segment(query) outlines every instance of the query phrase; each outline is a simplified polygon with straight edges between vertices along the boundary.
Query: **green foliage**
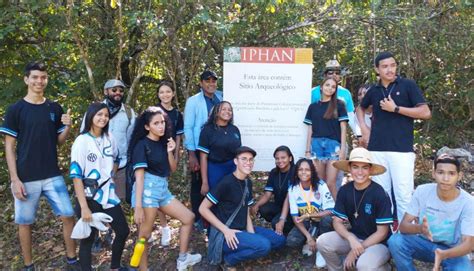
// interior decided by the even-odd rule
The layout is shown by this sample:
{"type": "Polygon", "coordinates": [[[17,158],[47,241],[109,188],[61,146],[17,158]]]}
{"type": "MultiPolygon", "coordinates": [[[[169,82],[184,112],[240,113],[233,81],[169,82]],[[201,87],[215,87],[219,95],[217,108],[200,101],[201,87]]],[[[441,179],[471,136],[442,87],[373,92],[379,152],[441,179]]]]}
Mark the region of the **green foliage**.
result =
{"type": "MultiPolygon", "coordinates": [[[[380,51],[389,50],[396,54],[401,74],[416,81],[425,94],[433,113],[432,120],[417,123],[415,134],[416,145],[422,157],[430,156],[434,150],[444,145],[455,147],[474,141],[474,97],[472,73],[473,50],[472,31],[472,4],[468,1],[290,1],[286,0],[238,1],[121,1],[123,5],[112,8],[109,1],[0,1],[0,89],[0,115],[4,116],[7,106],[25,95],[22,70],[27,62],[37,59],[44,59],[49,66],[49,84],[45,96],[61,103],[65,109],[71,108],[76,122],[71,138],[77,134],[81,116],[92,100],[101,99],[103,83],[110,78],[119,77],[132,88],[129,101],[139,112],[148,106],[156,103],[156,85],[164,78],[172,80],[178,90],[176,104],[183,111],[186,98],[198,91],[198,76],[203,69],[210,68],[222,74],[224,48],[232,46],[302,47],[314,49],[313,84],[319,84],[325,61],[335,56],[345,68],[344,85],[355,93],[359,85],[377,80],[372,65],[373,57],[380,51]]],[[[0,188],[2,193],[8,190],[8,177],[2,143],[0,143],[0,188]]],[[[60,151],[60,161],[62,169],[67,169],[71,140],[60,151]]]]}

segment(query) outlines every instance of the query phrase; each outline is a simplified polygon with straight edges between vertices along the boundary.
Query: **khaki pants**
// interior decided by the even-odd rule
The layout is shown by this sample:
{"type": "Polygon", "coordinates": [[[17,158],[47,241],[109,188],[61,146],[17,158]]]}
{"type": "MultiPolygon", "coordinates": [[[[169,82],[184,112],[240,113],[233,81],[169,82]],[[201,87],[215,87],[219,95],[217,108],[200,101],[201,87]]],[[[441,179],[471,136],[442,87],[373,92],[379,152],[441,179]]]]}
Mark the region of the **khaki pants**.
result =
{"type": "MultiPolygon", "coordinates": [[[[317,249],[323,256],[326,261],[327,266],[330,271],[343,270],[343,259],[351,250],[349,242],[341,237],[335,230],[321,235],[317,240],[317,249]]],[[[374,270],[391,270],[390,265],[387,263],[390,258],[390,254],[388,248],[382,244],[376,244],[365,249],[365,251],[359,258],[356,263],[357,270],[365,271],[374,270]]]]}
{"type": "Polygon", "coordinates": [[[115,192],[119,198],[119,199],[124,200],[125,198],[126,188],[125,184],[126,180],[126,167],[123,168],[118,170],[113,178],[113,180],[115,184],[115,192]]]}

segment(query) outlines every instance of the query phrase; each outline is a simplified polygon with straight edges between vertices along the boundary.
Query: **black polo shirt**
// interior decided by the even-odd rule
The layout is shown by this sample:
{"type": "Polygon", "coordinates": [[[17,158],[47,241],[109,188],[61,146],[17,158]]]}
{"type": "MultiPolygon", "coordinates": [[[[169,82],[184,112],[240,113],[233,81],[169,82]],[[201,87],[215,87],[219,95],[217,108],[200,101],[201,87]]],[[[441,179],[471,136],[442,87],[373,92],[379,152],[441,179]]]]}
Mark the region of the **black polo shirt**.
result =
{"type": "Polygon", "coordinates": [[[211,123],[204,126],[201,132],[199,139],[198,150],[208,154],[208,160],[215,163],[222,163],[231,160],[235,157],[235,152],[237,148],[241,146],[241,137],[239,129],[233,124],[229,124],[226,126],[218,126],[211,123]]]}
{"type": "Polygon", "coordinates": [[[398,113],[383,111],[379,102],[390,95],[397,106],[413,108],[420,105],[427,104],[421,91],[414,81],[399,77],[397,79],[386,88],[380,83],[368,90],[361,103],[361,107],[365,109],[373,105],[373,113],[370,138],[368,148],[371,151],[413,152],[414,130],[414,119],[398,113]]]}

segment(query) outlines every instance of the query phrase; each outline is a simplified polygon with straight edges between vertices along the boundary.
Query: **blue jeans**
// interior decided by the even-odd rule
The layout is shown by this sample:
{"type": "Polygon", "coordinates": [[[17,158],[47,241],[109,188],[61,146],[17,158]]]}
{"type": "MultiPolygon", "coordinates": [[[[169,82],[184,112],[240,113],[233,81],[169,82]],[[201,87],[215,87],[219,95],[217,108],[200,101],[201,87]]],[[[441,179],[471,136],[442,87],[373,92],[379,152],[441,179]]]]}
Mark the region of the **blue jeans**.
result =
{"type": "Polygon", "coordinates": [[[56,176],[51,178],[23,183],[27,194],[26,200],[24,201],[14,198],[15,212],[15,223],[22,225],[29,225],[34,223],[36,218],[36,211],[39,205],[40,196],[44,195],[47,199],[55,215],[58,216],[70,217],[74,216],[74,212],[66,185],[62,176],[56,176]]]}
{"type": "Polygon", "coordinates": [[[319,137],[317,138],[312,138],[311,147],[312,156],[316,156],[318,160],[324,161],[331,160],[329,161],[334,161],[339,160],[339,156],[338,153],[340,149],[341,145],[338,141],[329,138],[319,137]]]}
{"type": "MultiPolygon", "coordinates": [[[[388,242],[389,249],[398,270],[405,270],[414,271],[416,270],[413,264],[413,258],[421,261],[434,263],[435,257],[434,251],[439,248],[444,250],[449,248],[448,246],[440,244],[434,243],[418,235],[412,234],[399,234],[401,233],[392,235],[388,242]]],[[[466,255],[462,257],[459,257],[446,259],[441,262],[444,271],[465,270],[472,270],[472,266],[470,261],[466,255]]]]}
{"type": "Polygon", "coordinates": [[[260,258],[268,255],[271,250],[282,248],[286,242],[286,238],[282,235],[278,235],[272,230],[254,226],[255,233],[251,233],[244,231],[242,231],[235,234],[239,242],[236,250],[233,250],[227,246],[227,244],[224,239],[223,252],[223,256],[226,263],[233,266],[243,261],[260,258]]]}
{"type": "Polygon", "coordinates": [[[211,190],[215,187],[217,186],[217,185],[223,177],[235,171],[236,166],[233,159],[230,160],[225,162],[220,163],[216,163],[209,161],[208,162],[208,180],[209,190],[211,190]]]}

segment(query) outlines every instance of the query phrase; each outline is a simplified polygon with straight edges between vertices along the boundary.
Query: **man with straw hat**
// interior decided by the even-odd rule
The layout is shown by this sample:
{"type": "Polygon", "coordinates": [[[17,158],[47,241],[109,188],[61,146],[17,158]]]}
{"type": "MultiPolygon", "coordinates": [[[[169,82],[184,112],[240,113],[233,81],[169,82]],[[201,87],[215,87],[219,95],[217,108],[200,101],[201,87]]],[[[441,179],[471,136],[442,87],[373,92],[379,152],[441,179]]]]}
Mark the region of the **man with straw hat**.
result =
{"type": "Polygon", "coordinates": [[[379,175],[386,171],[385,167],[378,164],[373,163],[370,152],[364,148],[355,148],[350,154],[349,160],[337,161],[332,166],[351,174],[353,181],[341,187],[338,193],[334,210],[333,224],[335,231],[322,234],[317,241],[317,246],[326,261],[329,270],[339,270],[355,268],[359,270],[390,270],[388,263],[390,256],[386,243],[391,233],[389,226],[393,222],[390,198],[382,187],[371,180],[370,176],[379,175]],[[348,221],[351,227],[347,229],[343,222],[348,221]],[[343,263],[341,256],[346,256],[343,263]]]}

